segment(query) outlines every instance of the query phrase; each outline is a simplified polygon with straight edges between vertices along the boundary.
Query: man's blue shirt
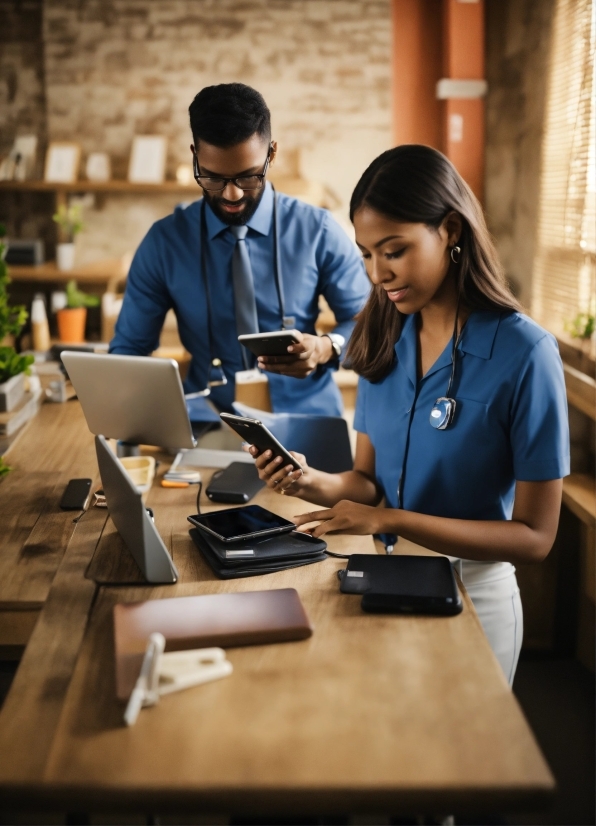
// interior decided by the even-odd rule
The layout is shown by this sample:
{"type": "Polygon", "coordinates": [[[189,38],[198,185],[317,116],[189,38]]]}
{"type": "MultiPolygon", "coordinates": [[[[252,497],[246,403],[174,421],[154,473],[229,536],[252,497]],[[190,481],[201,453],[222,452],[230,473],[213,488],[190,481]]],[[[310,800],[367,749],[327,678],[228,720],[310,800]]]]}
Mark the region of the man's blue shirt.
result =
{"type": "MultiPolygon", "coordinates": [[[[197,201],[154,224],[137,250],[128,276],[125,297],[109,352],[120,354],[147,355],[157,348],[165,315],[171,307],[177,316],[180,339],[193,358],[184,384],[186,393],[206,388],[210,355],[220,358],[229,384],[212,388],[211,397],[222,409],[230,409],[234,396],[234,374],[244,369],[241,346],[237,341],[231,265],[235,239],[227,224],[222,222],[205,202],[197,201]],[[201,274],[200,215],[205,206],[207,231],[206,266],[210,294],[212,342],[210,349],[207,319],[208,306],[201,274]]],[[[335,331],[348,339],[354,326],[353,318],[362,307],[370,289],[359,251],[328,212],[279,193],[277,207],[280,241],[280,254],[286,316],[295,316],[295,329],[314,335],[320,294],[324,296],[339,323],[335,331]]],[[[247,244],[252,267],[260,332],[274,331],[282,328],[281,310],[274,273],[273,190],[268,184],[258,208],[248,222],[247,244]]],[[[304,380],[267,373],[274,411],[337,415],[341,414],[341,399],[330,369],[322,365],[304,380]]]]}
{"type": "Polygon", "coordinates": [[[415,315],[407,316],[395,350],[395,363],[388,376],[375,384],[360,378],[354,425],[355,429],[368,435],[375,450],[376,477],[384,492],[388,506],[431,515],[472,520],[508,520],[512,515],[516,481],[543,481],[561,478],[569,473],[569,438],[566,394],[562,365],[555,338],[526,316],[515,312],[473,312],[467,320],[458,347],[455,378],[451,394],[457,401],[454,422],[444,431],[433,429],[428,418],[436,399],[445,395],[451,369],[451,341],[423,378],[417,378],[417,343],[415,315]]]}

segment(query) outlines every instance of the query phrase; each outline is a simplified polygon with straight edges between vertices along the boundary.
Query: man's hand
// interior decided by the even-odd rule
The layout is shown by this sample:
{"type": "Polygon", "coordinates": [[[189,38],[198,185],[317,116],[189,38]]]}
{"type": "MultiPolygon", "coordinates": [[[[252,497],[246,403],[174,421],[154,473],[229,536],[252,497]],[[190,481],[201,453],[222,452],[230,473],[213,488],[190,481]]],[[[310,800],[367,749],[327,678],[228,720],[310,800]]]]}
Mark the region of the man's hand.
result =
{"type": "Polygon", "coordinates": [[[304,378],[314,371],[318,365],[327,363],[333,357],[333,349],[330,339],[326,336],[321,337],[295,331],[299,341],[288,347],[288,356],[260,356],[258,360],[258,367],[264,370],[297,378],[304,378]]]}
{"type": "Polygon", "coordinates": [[[327,533],[343,533],[361,535],[375,534],[382,532],[381,520],[383,509],[357,503],[347,500],[341,500],[333,508],[303,514],[292,518],[298,529],[308,533],[317,538],[327,533]],[[303,527],[314,522],[319,522],[317,526],[303,527]]]}

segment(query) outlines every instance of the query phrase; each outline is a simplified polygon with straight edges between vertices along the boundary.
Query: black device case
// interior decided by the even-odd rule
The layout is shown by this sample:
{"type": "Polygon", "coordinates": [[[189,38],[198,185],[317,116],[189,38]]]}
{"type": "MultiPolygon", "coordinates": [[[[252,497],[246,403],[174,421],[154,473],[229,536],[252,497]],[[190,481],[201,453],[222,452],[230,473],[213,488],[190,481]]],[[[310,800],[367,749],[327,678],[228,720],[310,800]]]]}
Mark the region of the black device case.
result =
{"type": "Polygon", "coordinates": [[[245,504],[266,484],[259,479],[255,465],[241,462],[233,462],[227,468],[214,474],[206,490],[207,497],[214,502],[236,504],[245,504]]]}
{"type": "Polygon", "coordinates": [[[218,578],[225,579],[261,575],[322,561],[327,558],[325,552],[326,544],[323,540],[315,539],[309,535],[298,532],[286,533],[264,538],[256,538],[233,542],[223,542],[194,527],[189,532],[195,544],[218,578]],[[254,551],[249,556],[246,551],[254,551]]]}
{"type": "Polygon", "coordinates": [[[374,554],[353,554],[349,559],[347,568],[342,572],[340,588],[341,593],[362,595],[362,609],[368,612],[389,613],[409,613],[453,615],[462,612],[462,604],[449,558],[411,555],[396,555],[382,556],[374,554]]]}
{"type": "Polygon", "coordinates": [[[291,331],[280,331],[278,336],[273,336],[261,337],[256,333],[253,338],[248,339],[244,337],[239,338],[240,343],[249,350],[256,356],[285,356],[290,355],[287,351],[287,347],[294,343],[298,343],[298,339],[291,334],[291,331]]]}

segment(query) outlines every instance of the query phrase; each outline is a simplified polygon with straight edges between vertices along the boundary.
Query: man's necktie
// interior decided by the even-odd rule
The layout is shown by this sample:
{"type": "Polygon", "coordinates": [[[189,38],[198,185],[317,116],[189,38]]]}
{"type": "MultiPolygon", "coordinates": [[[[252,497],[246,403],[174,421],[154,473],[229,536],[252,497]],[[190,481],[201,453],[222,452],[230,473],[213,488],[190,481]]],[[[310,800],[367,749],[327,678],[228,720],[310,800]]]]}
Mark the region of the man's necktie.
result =
{"type": "MultiPolygon", "coordinates": [[[[248,230],[248,226],[231,226],[230,230],[237,240],[232,257],[232,272],[237,335],[259,333],[253,276],[246,241],[246,237],[248,230]]],[[[254,356],[242,346],[244,364],[246,369],[254,367],[254,356]]]]}

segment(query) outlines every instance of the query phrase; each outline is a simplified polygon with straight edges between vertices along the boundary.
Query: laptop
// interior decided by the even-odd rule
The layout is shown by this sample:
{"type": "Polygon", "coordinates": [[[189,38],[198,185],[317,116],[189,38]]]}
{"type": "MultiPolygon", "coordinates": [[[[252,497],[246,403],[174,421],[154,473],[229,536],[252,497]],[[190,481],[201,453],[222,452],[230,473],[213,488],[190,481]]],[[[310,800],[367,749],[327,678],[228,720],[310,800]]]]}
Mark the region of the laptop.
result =
{"type": "Polygon", "coordinates": [[[141,444],[154,445],[170,449],[193,448],[196,444],[192,431],[177,363],[170,359],[65,351],[60,356],[78,397],[91,433],[137,445],[141,444]]]}
{"type": "Polygon", "coordinates": [[[153,584],[165,584],[177,582],[178,573],[168,551],[161,538],[142,500],[141,495],[102,435],[97,435],[94,439],[102,484],[110,516],[127,547],[147,581],[153,584]]]}

